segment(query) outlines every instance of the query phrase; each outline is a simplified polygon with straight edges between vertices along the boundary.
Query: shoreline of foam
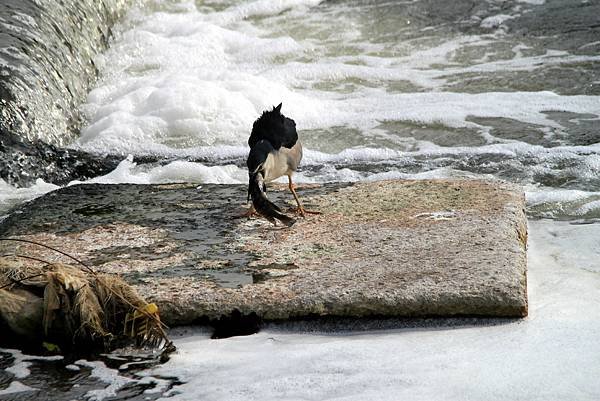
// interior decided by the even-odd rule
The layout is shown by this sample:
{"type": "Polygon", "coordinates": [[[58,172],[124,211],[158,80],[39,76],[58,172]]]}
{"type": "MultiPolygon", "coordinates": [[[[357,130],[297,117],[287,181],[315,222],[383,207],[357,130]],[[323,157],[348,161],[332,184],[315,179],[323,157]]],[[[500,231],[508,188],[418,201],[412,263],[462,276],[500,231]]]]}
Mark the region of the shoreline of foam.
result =
{"type": "MultiPolygon", "coordinates": [[[[234,164],[220,165],[211,165],[183,160],[175,160],[162,165],[136,163],[131,155],[119,163],[116,169],[105,175],[82,181],[72,181],[67,186],[83,184],[165,184],[169,183],[222,184],[247,184],[247,170],[234,164]]],[[[521,184],[527,198],[528,218],[539,218],[580,221],[595,221],[600,219],[600,192],[576,189],[548,187],[530,183],[521,184]]],[[[445,167],[414,173],[408,173],[395,169],[372,173],[346,167],[340,168],[331,168],[322,169],[315,175],[309,171],[295,174],[295,182],[299,184],[392,180],[397,179],[423,180],[432,179],[468,179],[501,180],[490,174],[477,174],[445,167]]],[[[0,179],[0,222],[12,207],[44,195],[61,187],[38,179],[33,186],[26,188],[13,187],[0,179]]],[[[282,177],[275,182],[285,182],[282,177]]]]}

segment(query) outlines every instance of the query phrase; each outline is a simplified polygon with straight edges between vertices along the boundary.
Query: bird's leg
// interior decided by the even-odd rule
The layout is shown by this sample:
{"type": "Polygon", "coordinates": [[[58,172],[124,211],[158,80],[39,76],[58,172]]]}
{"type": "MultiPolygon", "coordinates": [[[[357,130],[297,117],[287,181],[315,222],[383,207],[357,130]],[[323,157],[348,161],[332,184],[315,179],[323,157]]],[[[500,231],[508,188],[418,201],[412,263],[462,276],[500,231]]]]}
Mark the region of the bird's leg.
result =
{"type": "Polygon", "coordinates": [[[289,188],[293,195],[298,205],[296,211],[298,213],[303,217],[305,217],[305,214],[321,214],[320,212],[314,211],[309,211],[305,209],[303,207],[295,190],[295,187],[292,181],[291,175],[288,175],[289,187],[289,188]]]}
{"type": "Polygon", "coordinates": [[[303,207],[299,199],[295,190],[294,185],[292,181],[291,175],[288,175],[289,187],[289,188],[293,195],[297,203],[297,212],[301,214],[304,218],[305,216],[305,212],[303,207]]]}

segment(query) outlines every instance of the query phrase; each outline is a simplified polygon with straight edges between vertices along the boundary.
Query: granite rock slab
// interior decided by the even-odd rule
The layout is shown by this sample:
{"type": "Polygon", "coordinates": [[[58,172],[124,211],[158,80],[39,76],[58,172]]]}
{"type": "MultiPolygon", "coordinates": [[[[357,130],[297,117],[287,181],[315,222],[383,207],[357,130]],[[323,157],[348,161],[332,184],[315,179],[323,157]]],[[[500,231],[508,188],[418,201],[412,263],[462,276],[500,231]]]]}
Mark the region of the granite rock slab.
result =
{"type": "MultiPolygon", "coordinates": [[[[98,271],[119,274],[148,300],[158,304],[164,321],[171,325],[193,323],[203,319],[213,319],[239,312],[243,315],[254,313],[261,319],[274,320],[320,316],[351,317],[419,317],[444,316],[522,317],[527,315],[527,223],[524,211],[525,202],[522,189],[512,184],[474,180],[396,180],[299,186],[298,192],[308,208],[322,213],[299,218],[292,228],[275,226],[260,218],[240,218],[245,206],[246,187],[242,185],[208,185],[186,184],[150,185],[79,185],[63,188],[21,206],[0,224],[0,236],[27,239],[57,248],[78,258],[98,271]]],[[[69,261],[63,256],[30,244],[2,242],[2,254],[16,252],[47,260],[69,261]]],[[[293,199],[283,185],[270,187],[269,197],[282,207],[292,206],[293,199]]],[[[24,258],[20,263],[38,263],[24,258]]]]}

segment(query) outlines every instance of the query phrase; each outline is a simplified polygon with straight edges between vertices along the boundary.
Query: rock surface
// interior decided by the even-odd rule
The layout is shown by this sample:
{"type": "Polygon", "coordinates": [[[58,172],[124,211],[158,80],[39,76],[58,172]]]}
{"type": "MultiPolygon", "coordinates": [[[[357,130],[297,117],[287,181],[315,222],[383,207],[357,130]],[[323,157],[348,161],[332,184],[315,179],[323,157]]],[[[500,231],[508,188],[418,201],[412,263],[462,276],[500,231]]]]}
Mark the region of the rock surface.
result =
{"type": "MultiPolygon", "coordinates": [[[[262,219],[235,218],[243,212],[246,190],[243,185],[81,185],[64,188],[22,206],[0,224],[0,236],[27,239],[55,247],[93,266],[97,271],[119,273],[147,299],[158,304],[166,324],[188,324],[206,318],[213,319],[239,311],[243,315],[254,312],[262,319],[272,320],[320,316],[462,316],[519,317],[527,315],[526,260],[527,227],[522,190],[512,185],[479,181],[420,180],[302,186],[298,192],[308,208],[323,212],[302,218],[291,228],[274,227],[262,219]]],[[[15,252],[47,260],[65,261],[65,257],[29,244],[1,242],[2,253],[15,252]]],[[[271,190],[268,195],[280,206],[293,199],[281,186],[271,190]]],[[[39,263],[24,258],[21,263],[39,263]]]]}

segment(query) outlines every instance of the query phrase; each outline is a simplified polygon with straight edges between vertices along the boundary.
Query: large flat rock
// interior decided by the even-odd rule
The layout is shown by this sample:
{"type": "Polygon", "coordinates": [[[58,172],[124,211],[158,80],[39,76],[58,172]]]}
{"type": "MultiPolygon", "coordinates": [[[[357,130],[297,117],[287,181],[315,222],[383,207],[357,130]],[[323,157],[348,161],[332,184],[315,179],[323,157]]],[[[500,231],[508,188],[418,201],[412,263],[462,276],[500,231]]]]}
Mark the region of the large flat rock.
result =
{"type": "MultiPolygon", "coordinates": [[[[146,298],[159,304],[163,319],[169,324],[188,324],[203,318],[217,318],[237,310],[245,314],[255,312],[259,317],[270,320],[319,316],[489,316],[518,317],[527,315],[526,264],[527,228],[522,190],[506,183],[478,181],[419,180],[302,186],[299,191],[307,206],[323,213],[302,218],[291,228],[275,227],[261,219],[236,218],[246,197],[246,187],[239,185],[81,185],[64,188],[22,206],[0,224],[0,235],[24,238],[55,247],[82,260],[100,272],[119,273],[146,298]]],[[[61,256],[32,245],[0,243],[4,253],[14,251],[48,260],[67,260],[61,256]]],[[[281,187],[270,191],[269,196],[281,206],[293,198],[281,187]]],[[[23,258],[22,263],[38,263],[23,258]]]]}

